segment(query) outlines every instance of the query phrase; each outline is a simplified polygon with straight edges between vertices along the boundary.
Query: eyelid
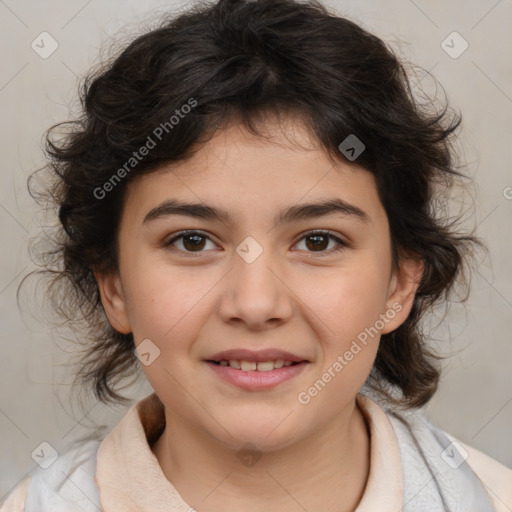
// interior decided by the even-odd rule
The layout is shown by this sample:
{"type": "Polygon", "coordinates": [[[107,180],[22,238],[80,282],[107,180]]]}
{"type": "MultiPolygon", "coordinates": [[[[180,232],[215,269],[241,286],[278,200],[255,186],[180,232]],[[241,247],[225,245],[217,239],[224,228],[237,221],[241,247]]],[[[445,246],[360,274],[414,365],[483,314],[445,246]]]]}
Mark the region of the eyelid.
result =
{"type": "Polygon", "coordinates": [[[336,232],[331,231],[327,229],[312,229],[301,233],[301,234],[297,241],[299,241],[308,236],[317,235],[328,235],[334,239],[348,246],[349,242],[336,232]]]}
{"type": "Polygon", "coordinates": [[[184,230],[173,233],[167,237],[163,240],[163,244],[167,245],[168,244],[173,242],[174,241],[179,238],[184,237],[189,235],[198,234],[205,237],[206,238],[211,239],[210,235],[198,229],[187,229],[189,230],[184,230]]]}

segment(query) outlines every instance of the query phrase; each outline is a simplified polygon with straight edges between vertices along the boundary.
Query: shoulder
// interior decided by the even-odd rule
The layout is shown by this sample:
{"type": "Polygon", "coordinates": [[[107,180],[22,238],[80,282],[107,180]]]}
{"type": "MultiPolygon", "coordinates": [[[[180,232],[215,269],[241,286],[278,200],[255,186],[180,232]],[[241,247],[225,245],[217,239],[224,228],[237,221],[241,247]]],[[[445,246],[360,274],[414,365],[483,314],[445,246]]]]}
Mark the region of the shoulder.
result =
{"type": "Polygon", "coordinates": [[[16,486],[0,509],[0,512],[54,512],[69,509],[71,505],[76,505],[83,510],[101,510],[99,499],[99,490],[95,482],[97,448],[100,444],[99,440],[94,439],[76,443],[65,452],[57,456],[56,460],[49,466],[44,468],[38,466],[30,472],[29,476],[16,486]]]}
{"type": "Polygon", "coordinates": [[[29,485],[30,486],[31,476],[26,477],[12,490],[3,503],[0,503],[0,512],[23,512],[25,505],[25,501],[29,485]]]}
{"type": "Polygon", "coordinates": [[[512,470],[498,461],[475,448],[466,444],[447,433],[446,435],[455,443],[458,443],[461,448],[466,452],[467,462],[484,485],[487,491],[490,495],[498,512],[510,512],[512,509],[512,470]]]}
{"type": "Polygon", "coordinates": [[[457,482],[461,485],[460,489],[468,487],[464,484],[473,482],[470,487],[474,487],[479,480],[497,512],[510,512],[512,508],[512,470],[486,454],[467,444],[442,429],[430,420],[423,409],[418,410],[387,414],[399,438],[405,439],[405,435],[410,439],[414,438],[423,454],[429,462],[444,478],[443,485],[451,480],[453,483],[457,482]]]}

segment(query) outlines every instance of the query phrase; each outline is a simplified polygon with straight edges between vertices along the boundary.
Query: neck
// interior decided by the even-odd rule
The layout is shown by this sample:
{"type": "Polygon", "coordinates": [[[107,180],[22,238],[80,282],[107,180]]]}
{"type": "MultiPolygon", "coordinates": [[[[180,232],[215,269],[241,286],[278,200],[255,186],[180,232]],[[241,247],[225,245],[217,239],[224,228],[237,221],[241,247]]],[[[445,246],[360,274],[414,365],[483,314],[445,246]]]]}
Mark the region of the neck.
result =
{"type": "Polygon", "coordinates": [[[182,419],[166,409],[166,428],[152,448],[166,477],[189,505],[203,512],[241,510],[249,512],[265,509],[276,509],[283,512],[301,510],[335,512],[351,512],[356,508],[364,493],[370,466],[370,442],[369,433],[363,414],[354,402],[320,430],[295,444],[280,450],[264,452],[256,463],[241,464],[240,453],[227,448],[202,430],[190,428],[182,419]]]}

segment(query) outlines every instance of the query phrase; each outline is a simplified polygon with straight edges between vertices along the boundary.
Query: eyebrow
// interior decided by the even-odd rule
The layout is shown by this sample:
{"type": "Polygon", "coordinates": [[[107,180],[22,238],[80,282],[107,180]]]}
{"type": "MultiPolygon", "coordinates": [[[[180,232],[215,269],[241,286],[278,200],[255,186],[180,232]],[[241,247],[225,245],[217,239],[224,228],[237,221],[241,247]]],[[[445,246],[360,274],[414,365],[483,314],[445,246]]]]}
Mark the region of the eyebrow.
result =
{"type": "MultiPolygon", "coordinates": [[[[294,205],[289,207],[279,212],[274,219],[274,225],[278,226],[303,220],[312,219],[328,215],[340,214],[346,216],[348,216],[367,224],[372,222],[368,214],[358,207],[338,198],[331,198],[319,202],[294,205]]],[[[148,212],[144,218],[142,223],[145,225],[163,217],[178,215],[207,220],[218,220],[227,223],[231,222],[231,216],[226,210],[199,203],[181,202],[175,199],[171,199],[163,202],[148,212]]]]}

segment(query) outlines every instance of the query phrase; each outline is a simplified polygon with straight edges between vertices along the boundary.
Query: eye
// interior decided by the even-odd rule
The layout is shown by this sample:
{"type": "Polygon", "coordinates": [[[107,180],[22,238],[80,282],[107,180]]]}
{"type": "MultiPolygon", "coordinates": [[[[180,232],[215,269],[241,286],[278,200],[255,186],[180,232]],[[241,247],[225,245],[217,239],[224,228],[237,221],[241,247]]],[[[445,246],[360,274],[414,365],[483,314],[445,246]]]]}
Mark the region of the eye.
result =
{"type": "MultiPolygon", "coordinates": [[[[349,245],[342,240],[328,231],[309,231],[301,238],[298,243],[305,241],[307,252],[326,253],[335,253],[341,251],[349,245]],[[335,242],[335,248],[330,250],[326,250],[332,240],[335,242]]],[[[164,247],[174,246],[179,251],[187,253],[202,253],[208,241],[215,245],[208,236],[201,232],[192,230],[189,230],[178,233],[173,237],[163,243],[164,247]],[[182,244],[179,248],[177,244],[182,244]]]]}
{"type": "Polygon", "coordinates": [[[169,240],[165,241],[163,245],[167,247],[174,245],[178,242],[183,247],[178,249],[183,252],[203,252],[202,249],[204,249],[206,244],[206,240],[212,241],[206,235],[198,231],[187,231],[181,232],[169,240]]]}
{"type": "Polygon", "coordinates": [[[336,236],[329,232],[323,231],[310,231],[304,235],[299,242],[305,241],[306,249],[308,252],[335,253],[341,251],[349,245],[336,236]],[[328,251],[324,250],[328,247],[330,241],[334,241],[337,243],[337,247],[328,251]]]}

